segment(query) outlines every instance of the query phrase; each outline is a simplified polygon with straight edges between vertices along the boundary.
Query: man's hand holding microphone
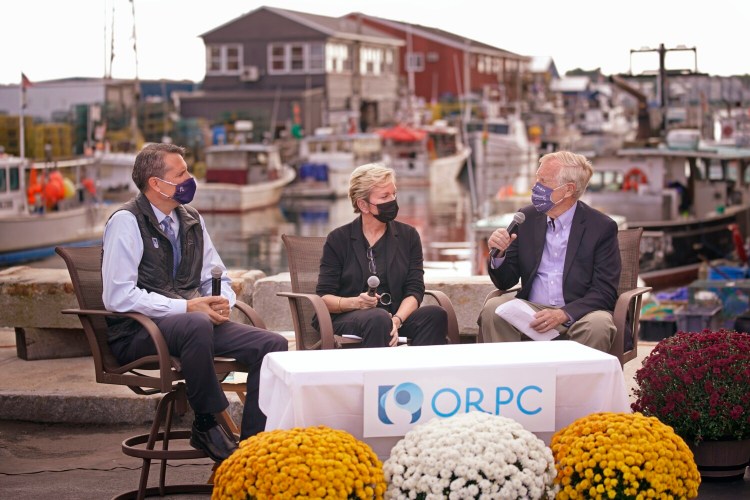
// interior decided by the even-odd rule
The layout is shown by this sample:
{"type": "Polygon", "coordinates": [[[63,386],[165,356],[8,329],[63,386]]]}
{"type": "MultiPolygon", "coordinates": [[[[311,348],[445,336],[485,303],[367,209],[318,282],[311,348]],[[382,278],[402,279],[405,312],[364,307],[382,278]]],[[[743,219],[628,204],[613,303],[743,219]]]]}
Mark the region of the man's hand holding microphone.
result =
{"type": "Polygon", "coordinates": [[[500,228],[494,231],[488,240],[488,246],[490,249],[490,256],[492,259],[496,258],[500,258],[504,256],[505,252],[510,245],[517,237],[516,233],[519,225],[525,221],[525,215],[521,212],[516,212],[511,223],[509,224],[507,228],[500,228]]]}
{"type": "Polygon", "coordinates": [[[212,295],[188,300],[187,303],[187,312],[204,312],[208,314],[213,324],[217,325],[228,321],[230,312],[229,300],[221,295],[221,280],[223,273],[222,268],[216,266],[211,270],[212,280],[212,295]]]}

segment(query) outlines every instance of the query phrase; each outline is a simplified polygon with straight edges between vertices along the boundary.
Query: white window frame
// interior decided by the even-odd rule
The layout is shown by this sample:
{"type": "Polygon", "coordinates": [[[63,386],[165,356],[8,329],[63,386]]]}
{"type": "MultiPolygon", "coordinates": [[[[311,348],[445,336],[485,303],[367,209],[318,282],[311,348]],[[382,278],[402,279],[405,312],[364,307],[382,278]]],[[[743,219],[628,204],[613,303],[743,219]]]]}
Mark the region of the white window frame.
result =
{"type": "Polygon", "coordinates": [[[328,42],[325,47],[325,69],[327,73],[336,74],[350,74],[352,70],[352,46],[345,43],[335,42],[328,42]]]}
{"type": "Polygon", "coordinates": [[[206,46],[206,75],[240,75],[244,66],[244,49],[242,44],[214,44],[206,46]],[[229,49],[237,49],[237,69],[228,69],[229,57],[229,49]],[[214,62],[213,51],[217,49],[219,50],[218,58],[219,62],[219,69],[212,69],[212,60],[214,62]]]}
{"type": "Polygon", "coordinates": [[[322,42],[272,42],[267,45],[267,70],[269,75],[309,74],[321,74],[325,73],[325,44],[322,42]],[[292,69],[292,49],[298,47],[302,47],[302,68],[292,69]],[[283,48],[284,55],[283,64],[283,69],[275,69],[272,64],[276,60],[273,55],[273,50],[280,47],[283,48]],[[312,47],[318,45],[323,46],[322,54],[318,56],[315,60],[318,64],[314,64],[312,58],[312,47]]]}
{"type": "Polygon", "coordinates": [[[385,49],[384,61],[383,72],[385,74],[394,74],[397,72],[396,65],[396,57],[394,53],[394,49],[385,49]]]}
{"type": "Polygon", "coordinates": [[[408,53],[408,51],[405,55],[405,67],[407,71],[416,72],[422,72],[425,68],[425,64],[424,53],[420,52],[414,52],[408,53]]]}
{"type": "Polygon", "coordinates": [[[383,72],[383,66],[385,59],[384,51],[382,48],[372,47],[360,47],[360,74],[365,75],[380,76],[383,72]]]}

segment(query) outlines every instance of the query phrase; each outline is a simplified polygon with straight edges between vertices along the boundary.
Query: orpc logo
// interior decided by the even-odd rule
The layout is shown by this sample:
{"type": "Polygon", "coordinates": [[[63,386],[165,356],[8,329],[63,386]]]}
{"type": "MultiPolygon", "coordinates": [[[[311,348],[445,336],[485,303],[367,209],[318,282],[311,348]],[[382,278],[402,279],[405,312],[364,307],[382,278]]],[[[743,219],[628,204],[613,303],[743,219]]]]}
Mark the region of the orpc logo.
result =
{"type": "Polygon", "coordinates": [[[389,398],[393,398],[396,407],[400,408],[408,412],[411,416],[410,423],[414,423],[421,417],[422,411],[422,404],[424,400],[424,395],[422,389],[412,382],[404,382],[394,387],[394,385],[378,385],[378,419],[385,424],[393,425],[393,423],[387,414],[386,405],[389,398]]]}
{"type": "Polygon", "coordinates": [[[415,425],[433,418],[449,418],[454,415],[476,411],[513,418],[533,432],[547,432],[555,430],[556,372],[555,367],[509,365],[502,366],[460,367],[456,369],[422,370],[407,369],[384,372],[374,371],[364,373],[363,402],[363,436],[371,437],[403,436],[415,425]]]}

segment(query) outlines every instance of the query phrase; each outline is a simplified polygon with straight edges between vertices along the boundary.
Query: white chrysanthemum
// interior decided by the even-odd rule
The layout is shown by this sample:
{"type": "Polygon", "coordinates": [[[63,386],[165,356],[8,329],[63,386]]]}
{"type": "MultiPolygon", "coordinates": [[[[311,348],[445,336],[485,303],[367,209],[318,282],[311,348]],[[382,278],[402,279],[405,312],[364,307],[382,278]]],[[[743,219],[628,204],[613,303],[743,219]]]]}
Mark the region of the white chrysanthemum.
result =
{"type": "Polygon", "coordinates": [[[435,419],[415,427],[395,445],[383,468],[388,485],[386,499],[427,498],[488,499],[503,498],[554,498],[558,488],[554,483],[556,472],[552,452],[543,442],[512,419],[479,412],[473,412],[444,419],[435,419]]]}

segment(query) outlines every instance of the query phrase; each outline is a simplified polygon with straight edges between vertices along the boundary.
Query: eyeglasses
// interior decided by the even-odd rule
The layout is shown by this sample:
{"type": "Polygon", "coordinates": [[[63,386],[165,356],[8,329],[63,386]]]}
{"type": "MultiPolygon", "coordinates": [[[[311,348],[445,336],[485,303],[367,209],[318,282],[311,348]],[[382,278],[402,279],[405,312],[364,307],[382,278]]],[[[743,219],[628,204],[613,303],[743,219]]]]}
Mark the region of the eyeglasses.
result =
{"type": "Polygon", "coordinates": [[[369,261],[369,270],[372,275],[376,275],[377,271],[374,259],[373,251],[371,247],[367,247],[367,257],[369,261]]]}
{"type": "MultiPolygon", "coordinates": [[[[372,275],[377,275],[377,271],[374,258],[373,252],[371,247],[368,247],[366,252],[368,260],[369,270],[372,275]]],[[[381,304],[387,306],[392,303],[392,298],[390,292],[386,292],[381,294],[379,300],[381,304]]]]}

